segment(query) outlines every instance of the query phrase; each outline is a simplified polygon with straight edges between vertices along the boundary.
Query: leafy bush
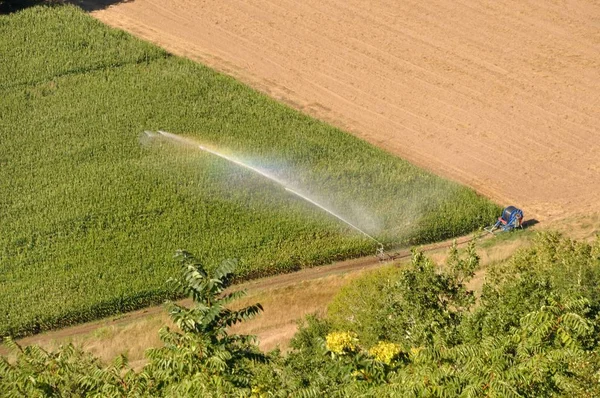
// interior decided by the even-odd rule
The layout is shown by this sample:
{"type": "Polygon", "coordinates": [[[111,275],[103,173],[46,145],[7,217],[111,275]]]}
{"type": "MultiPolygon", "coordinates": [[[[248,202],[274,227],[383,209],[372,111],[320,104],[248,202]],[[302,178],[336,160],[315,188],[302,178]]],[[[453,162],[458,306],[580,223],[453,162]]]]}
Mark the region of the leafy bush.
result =
{"type": "Polygon", "coordinates": [[[395,267],[388,267],[367,274],[347,286],[343,287],[328,306],[327,318],[335,330],[353,330],[359,337],[360,341],[369,346],[390,335],[390,326],[386,320],[390,320],[395,316],[394,299],[395,286],[400,276],[401,270],[395,267]]]}
{"type": "Polygon", "coordinates": [[[11,340],[6,340],[18,359],[12,363],[0,357],[0,390],[8,396],[207,396],[220,397],[227,394],[249,392],[251,384],[251,362],[264,363],[267,359],[253,342],[253,336],[229,335],[227,328],[257,315],[263,310],[260,304],[251,305],[237,310],[231,310],[226,305],[243,296],[245,292],[224,293],[235,268],[235,262],[226,261],[210,273],[191,253],[181,251],[177,254],[181,263],[182,280],[172,280],[179,291],[193,299],[194,307],[188,308],[169,302],[167,308],[173,321],[182,331],[175,332],[166,327],[159,331],[164,347],[149,349],[147,353],[149,362],[139,374],[127,367],[127,359],[120,355],[111,366],[106,367],[93,357],[70,345],[60,349],[57,353],[49,353],[35,346],[22,348],[11,340]]]}
{"type": "Polygon", "coordinates": [[[490,269],[487,278],[488,282],[484,285],[480,305],[470,321],[469,328],[470,338],[475,339],[487,336],[497,336],[519,326],[519,320],[528,313],[549,304],[549,297],[557,294],[564,297],[583,297],[588,301],[591,308],[595,313],[600,307],[600,237],[593,244],[561,238],[558,234],[545,232],[537,235],[531,248],[517,253],[511,260],[490,269]]]}
{"type": "MultiPolygon", "coordinates": [[[[472,312],[474,303],[464,285],[477,262],[472,246],[464,256],[453,248],[445,271],[430,272],[431,261],[416,253],[410,266],[399,275],[393,291],[385,292],[396,297],[395,310],[400,319],[408,319],[408,311],[426,315],[408,328],[411,338],[396,332],[400,340],[380,340],[368,349],[353,331],[336,331],[328,321],[310,317],[302,324],[292,343],[293,351],[284,357],[277,351],[264,356],[247,336],[228,335],[225,326],[244,320],[260,311],[259,304],[233,312],[225,306],[234,296],[221,294],[232,272],[232,263],[226,263],[210,273],[187,253],[182,253],[183,279],[179,286],[194,299],[196,305],[189,309],[170,304],[169,308],[174,321],[182,328],[181,332],[161,331],[165,347],[148,350],[149,363],[139,374],[127,368],[125,357],[108,366],[70,346],[55,353],[47,353],[36,347],[21,348],[9,341],[18,356],[15,362],[0,359],[0,389],[7,395],[24,396],[194,396],[313,397],[326,396],[407,397],[490,396],[513,397],[592,397],[599,396],[600,352],[600,314],[593,300],[599,288],[573,276],[589,272],[595,274],[599,266],[600,238],[592,244],[560,239],[557,235],[543,234],[533,248],[520,253],[500,269],[519,269],[518,274],[492,277],[486,283],[487,291],[519,294],[526,305],[514,312],[505,311],[510,328],[486,329],[485,334],[477,335],[477,320],[498,312],[499,307],[513,304],[512,299],[493,304],[485,301],[472,312]],[[543,290],[512,289],[524,281],[530,286],[543,286],[543,290]],[[544,281],[554,281],[548,289],[544,281]]],[[[398,322],[404,329],[407,322],[398,322]]]]}
{"type": "Polygon", "coordinates": [[[353,342],[355,349],[344,351],[346,355],[329,357],[329,361],[318,362],[300,352],[294,352],[294,367],[304,368],[299,362],[309,362],[313,369],[305,374],[313,377],[304,383],[304,391],[318,394],[349,396],[515,396],[597,396],[600,392],[598,385],[600,314],[597,299],[600,289],[596,281],[600,266],[600,237],[593,243],[575,242],[551,233],[541,233],[532,248],[520,252],[509,261],[490,271],[480,304],[475,307],[472,295],[465,286],[479,260],[472,245],[462,257],[453,247],[444,271],[434,271],[432,263],[417,252],[410,267],[394,275],[395,279],[377,284],[371,275],[355,281],[336,298],[328,315],[334,319],[333,329],[328,329],[328,337],[338,335],[337,324],[346,336],[354,330],[360,337],[353,342]],[[363,332],[365,321],[378,324],[370,327],[381,331],[377,338],[390,341],[373,343],[371,334],[363,332]],[[395,362],[387,363],[378,358],[383,351],[407,353],[395,362]],[[362,303],[365,307],[347,322],[343,307],[345,300],[351,309],[362,303]],[[369,316],[369,310],[381,315],[381,309],[373,298],[379,296],[381,306],[394,305],[383,317],[369,316]],[[352,378],[332,377],[328,385],[316,375],[334,375],[342,369],[352,378]],[[358,346],[371,346],[367,356],[358,346]],[[389,366],[385,368],[375,366],[373,360],[389,366]]]}
{"type": "Polygon", "coordinates": [[[455,244],[452,248],[445,267],[450,270],[446,273],[438,272],[435,264],[420,252],[414,250],[411,267],[404,269],[390,269],[377,272],[360,279],[341,290],[329,306],[328,315],[335,329],[351,330],[357,333],[362,343],[371,346],[382,340],[397,342],[406,348],[432,342],[432,339],[442,338],[445,343],[455,343],[458,338],[458,326],[474,302],[474,296],[464,287],[464,281],[470,279],[479,262],[473,241],[469,246],[466,256],[461,257],[455,244]]]}

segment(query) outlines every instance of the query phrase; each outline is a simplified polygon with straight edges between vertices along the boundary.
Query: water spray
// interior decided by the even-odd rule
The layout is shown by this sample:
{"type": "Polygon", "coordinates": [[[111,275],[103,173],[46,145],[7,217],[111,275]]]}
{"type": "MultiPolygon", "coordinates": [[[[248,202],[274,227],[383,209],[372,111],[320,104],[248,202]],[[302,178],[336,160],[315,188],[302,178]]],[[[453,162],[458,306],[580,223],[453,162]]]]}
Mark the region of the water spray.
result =
{"type": "Polygon", "coordinates": [[[201,145],[194,141],[174,134],[159,130],[156,134],[148,131],[144,133],[149,137],[155,137],[157,134],[174,141],[189,145],[196,146],[201,150],[240,166],[252,171],[282,186],[287,191],[295,195],[330,214],[370,239],[378,244],[377,255],[383,255],[384,247],[382,243],[358,227],[334,212],[310,198],[298,192],[291,188],[284,182],[264,171],[249,165],[241,161],[201,145]]]}
{"type": "Polygon", "coordinates": [[[299,197],[316,206],[332,215],[345,223],[372,240],[382,247],[384,246],[377,240],[358,227],[333,212],[322,205],[313,200],[306,196],[288,187],[284,186],[285,190],[299,197]]]}

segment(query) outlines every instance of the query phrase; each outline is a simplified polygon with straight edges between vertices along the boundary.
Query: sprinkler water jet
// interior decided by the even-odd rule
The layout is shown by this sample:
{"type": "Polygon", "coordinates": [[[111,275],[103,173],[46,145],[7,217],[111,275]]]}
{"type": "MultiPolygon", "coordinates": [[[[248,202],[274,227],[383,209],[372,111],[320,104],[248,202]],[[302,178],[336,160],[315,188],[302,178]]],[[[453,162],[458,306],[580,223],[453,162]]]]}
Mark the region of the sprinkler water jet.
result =
{"type": "Polygon", "coordinates": [[[206,147],[191,140],[174,134],[159,130],[157,134],[147,131],[145,132],[148,137],[155,137],[156,135],[160,135],[168,139],[188,145],[195,146],[201,150],[240,166],[252,171],[282,186],[286,191],[291,193],[319,208],[338,219],[378,244],[377,255],[382,256],[384,251],[384,247],[382,243],[358,227],[334,212],[305,195],[291,188],[284,182],[266,172],[227,155],[206,147]]]}

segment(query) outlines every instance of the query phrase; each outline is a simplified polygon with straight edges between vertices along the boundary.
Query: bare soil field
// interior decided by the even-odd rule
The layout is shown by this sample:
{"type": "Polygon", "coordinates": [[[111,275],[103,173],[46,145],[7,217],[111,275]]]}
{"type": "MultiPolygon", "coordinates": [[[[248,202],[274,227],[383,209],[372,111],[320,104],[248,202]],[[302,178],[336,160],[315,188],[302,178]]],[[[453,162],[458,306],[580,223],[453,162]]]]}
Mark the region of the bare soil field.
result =
{"type": "Polygon", "coordinates": [[[194,59],[235,77],[261,91],[300,110],[327,121],[431,171],[467,185],[502,204],[517,204],[529,215],[545,221],[600,210],[600,2],[593,0],[488,0],[475,2],[442,0],[416,1],[307,0],[300,2],[289,0],[227,0],[135,0],[109,6],[97,0],[83,0],[83,7],[92,10],[95,18],[162,46],[173,53],[194,59]]]}

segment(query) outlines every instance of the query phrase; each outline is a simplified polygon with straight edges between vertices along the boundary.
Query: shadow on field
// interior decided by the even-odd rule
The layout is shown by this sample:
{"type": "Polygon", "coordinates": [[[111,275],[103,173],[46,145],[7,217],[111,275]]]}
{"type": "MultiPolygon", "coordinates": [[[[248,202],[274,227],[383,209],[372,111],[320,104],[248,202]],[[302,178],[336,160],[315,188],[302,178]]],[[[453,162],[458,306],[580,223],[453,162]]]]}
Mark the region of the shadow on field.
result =
{"type": "Polygon", "coordinates": [[[91,12],[104,9],[116,4],[135,1],[133,0],[71,0],[70,3],[80,7],[87,12],[91,12]]]}
{"type": "Polygon", "coordinates": [[[42,4],[53,5],[58,3],[40,0],[0,0],[0,15],[13,13],[33,6],[42,4]]]}
{"type": "Polygon", "coordinates": [[[537,224],[539,224],[539,221],[535,219],[531,219],[527,220],[522,223],[522,227],[525,228],[525,229],[537,224]]]}
{"type": "Polygon", "coordinates": [[[13,13],[31,7],[38,5],[57,6],[65,4],[72,4],[77,6],[88,12],[105,9],[112,5],[124,2],[134,1],[132,0],[0,0],[0,15],[13,13]]]}

